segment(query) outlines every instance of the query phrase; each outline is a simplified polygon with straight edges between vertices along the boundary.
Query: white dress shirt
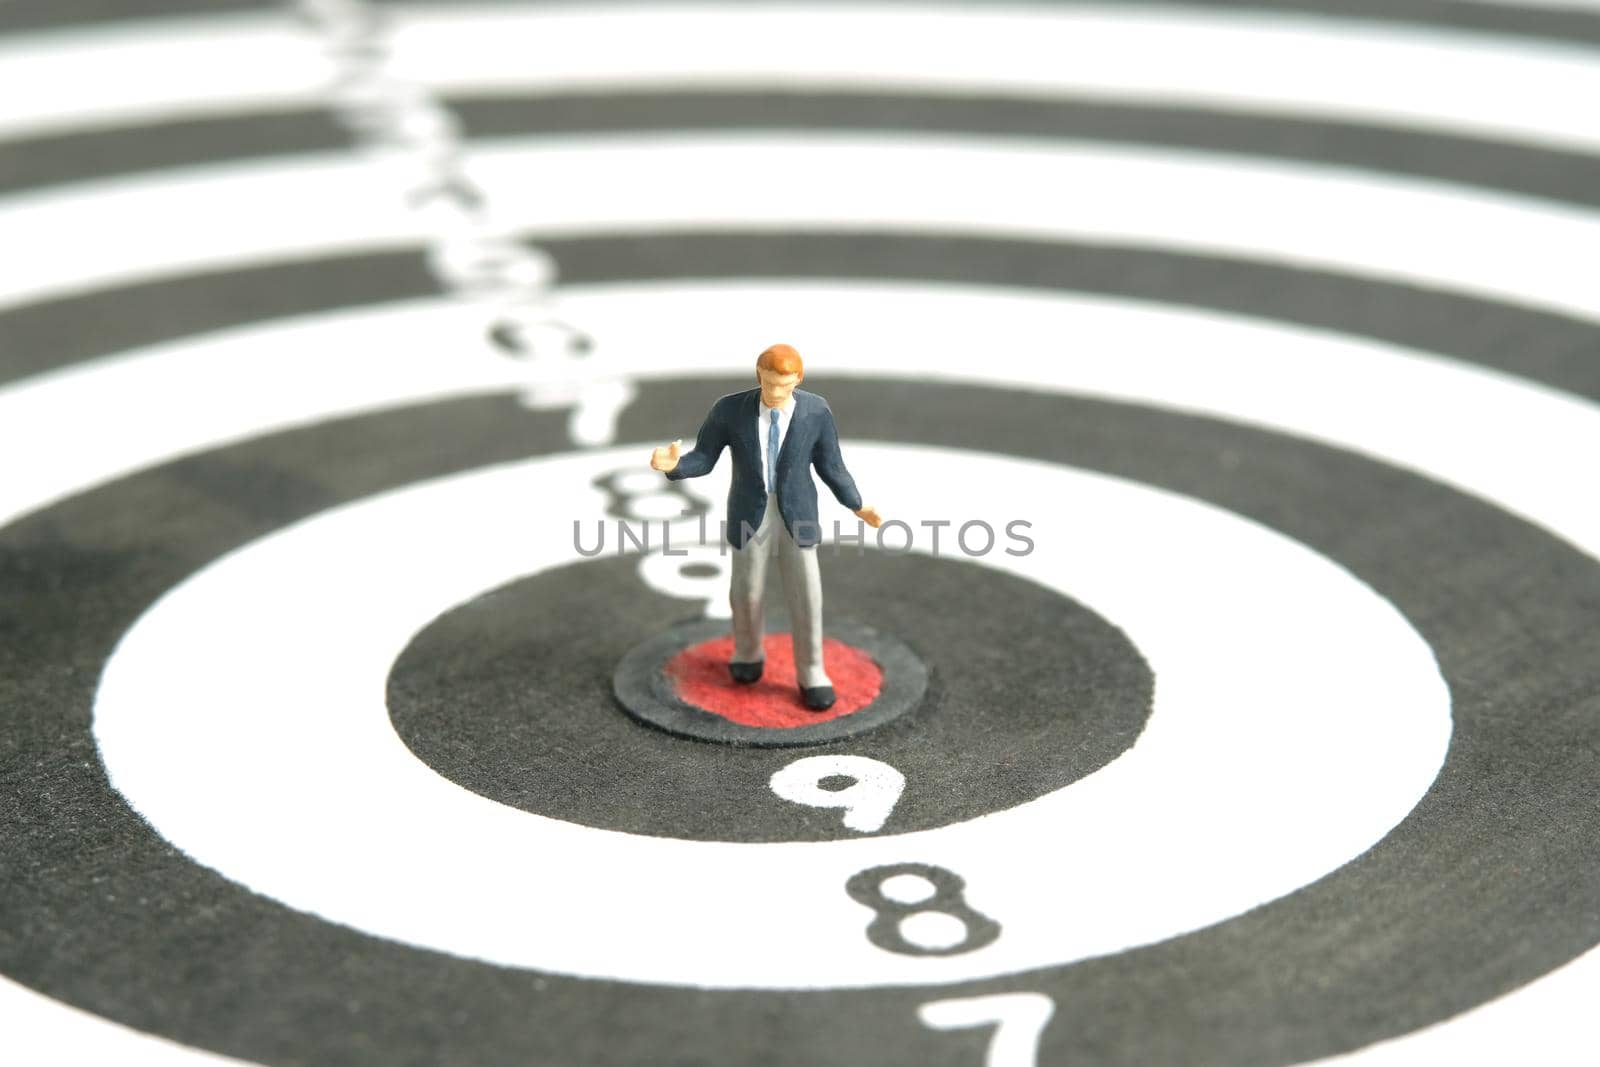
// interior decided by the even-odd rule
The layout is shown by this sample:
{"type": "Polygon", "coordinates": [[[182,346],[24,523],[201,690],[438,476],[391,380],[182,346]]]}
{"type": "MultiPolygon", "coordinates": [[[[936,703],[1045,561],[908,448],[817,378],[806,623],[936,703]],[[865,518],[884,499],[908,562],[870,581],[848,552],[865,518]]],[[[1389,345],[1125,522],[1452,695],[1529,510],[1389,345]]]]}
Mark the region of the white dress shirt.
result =
{"type": "Polygon", "coordinates": [[[767,457],[768,437],[771,426],[771,412],[775,410],[779,412],[778,427],[778,446],[780,453],[792,418],[795,402],[792,393],[784,404],[776,409],[768,407],[758,400],[757,411],[758,454],[762,473],[763,483],[768,492],[773,491],[773,486],[767,484],[767,457]]]}

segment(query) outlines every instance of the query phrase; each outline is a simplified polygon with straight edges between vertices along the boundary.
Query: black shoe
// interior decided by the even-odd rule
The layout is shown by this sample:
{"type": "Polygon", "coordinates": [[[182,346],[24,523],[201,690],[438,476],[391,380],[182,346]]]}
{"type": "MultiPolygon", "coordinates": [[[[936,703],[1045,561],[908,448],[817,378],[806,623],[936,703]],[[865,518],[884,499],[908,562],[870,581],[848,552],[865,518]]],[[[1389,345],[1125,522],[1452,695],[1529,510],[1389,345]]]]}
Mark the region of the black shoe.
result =
{"type": "Polygon", "coordinates": [[[729,662],[730,673],[734,681],[741,684],[753,684],[761,679],[764,667],[764,659],[752,662],[729,662]]]}
{"type": "Polygon", "coordinates": [[[813,711],[825,711],[835,704],[835,692],[832,686],[818,686],[816,687],[801,687],[801,693],[804,706],[813,711]]]}

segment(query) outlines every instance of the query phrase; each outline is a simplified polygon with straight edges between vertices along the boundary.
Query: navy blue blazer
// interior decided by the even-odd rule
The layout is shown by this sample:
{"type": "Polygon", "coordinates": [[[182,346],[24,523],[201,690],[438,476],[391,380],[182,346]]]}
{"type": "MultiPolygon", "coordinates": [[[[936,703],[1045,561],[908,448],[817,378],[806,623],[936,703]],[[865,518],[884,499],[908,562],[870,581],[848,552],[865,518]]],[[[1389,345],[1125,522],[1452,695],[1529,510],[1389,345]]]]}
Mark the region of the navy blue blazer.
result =
{"type": "MultiPolygon", "coordinates": [[[[862,508],[862,499],[842,459],[834,417],[824,397],[796,389],[793,394],[795,406],[777,461],[777,488],[779,509],[789,533],[801,547],[816,545],[820,539],[816,488],[809,471],[813,465],[841,505],[853,511],[862,508]]],[[[671,481],[702,476],[712,471],[725,447],[731,451],[733,467],[727,507],[727,539],[735,549],[743,546],[748,531],[758,530],[768,504],[763,474],[765,456],[761,453],[756,422],[761,390],[755,388],[718,398],[699,432],[694,449],[681,455],[677,467],[666,475],[671,481]]]]}

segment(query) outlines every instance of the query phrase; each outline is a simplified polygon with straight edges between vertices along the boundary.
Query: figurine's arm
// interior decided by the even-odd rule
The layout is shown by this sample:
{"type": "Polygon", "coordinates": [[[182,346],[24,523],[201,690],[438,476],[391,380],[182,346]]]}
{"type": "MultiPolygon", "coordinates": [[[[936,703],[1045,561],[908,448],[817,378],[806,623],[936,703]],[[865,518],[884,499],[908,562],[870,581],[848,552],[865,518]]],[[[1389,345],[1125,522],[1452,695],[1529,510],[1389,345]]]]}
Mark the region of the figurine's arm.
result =
{"type": "Polygon", "coordinates": [[[813,452],[813,463],[819,475],[841,505],[853,511],[862,508],[862,499],[852,477],[845,466],[839,444],[836,425],[830,409],[824,409],[822,422],[813,452]]]}
{"type": "Polygon", "coordinates": [[[727,428],[725,414],[720,404],[713,408],[698,433],[695,449],[680,455],[678,442],[653,452],[651,466],[665,473],[669,481],[703,476],[713,469],[727,443],[727,428]]]}
{"type": "Polygon", "coordinates": [[[859,492],[844,463],[838,440],[837,428],[830,409],[824,409],[824,419],[813,453],[813,463],[818,473],[840,503],[876,529],[883,520],[875,508],[864,506],[859,492]]]}

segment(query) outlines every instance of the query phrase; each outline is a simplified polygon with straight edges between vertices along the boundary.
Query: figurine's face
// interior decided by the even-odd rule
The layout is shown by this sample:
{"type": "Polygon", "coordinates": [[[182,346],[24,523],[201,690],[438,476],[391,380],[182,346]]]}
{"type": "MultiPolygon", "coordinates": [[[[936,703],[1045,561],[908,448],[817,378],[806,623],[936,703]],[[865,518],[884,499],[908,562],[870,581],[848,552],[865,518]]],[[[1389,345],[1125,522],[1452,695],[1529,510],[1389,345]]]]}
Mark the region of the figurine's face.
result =
{"type": "Polygon", "coordinates": [[[797,373],[780,374],[776,372],[758,368],[757,374],[761,390],[762,403],[768,407],[779,407],[788,402],[794,390],[802,380],[802,375],[797,373]]]}

